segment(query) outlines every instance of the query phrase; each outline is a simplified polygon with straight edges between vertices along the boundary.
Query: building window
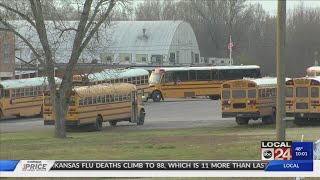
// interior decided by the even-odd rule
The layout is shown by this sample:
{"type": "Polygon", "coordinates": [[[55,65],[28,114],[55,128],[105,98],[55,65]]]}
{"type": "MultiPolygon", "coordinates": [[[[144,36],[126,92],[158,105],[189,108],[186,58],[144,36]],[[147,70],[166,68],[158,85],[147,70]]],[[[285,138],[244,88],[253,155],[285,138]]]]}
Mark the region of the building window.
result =
{"type": "Polygon", "coordinates": [[[142,57],[142,61],[145,62],[146,62],[146,57],[142,57]]]}
{"type": "Polygon", "coordinates": [[[224,60],[221,60],[221,64],[224,64],[224,60]]]}
{"type": "Polygon", "coordinates": [[[111,56],[107,56],[107,61],[111,61],[112,60],[111,56]]]}
{"type": "Polygon", "coordinates": [[[195,63],[197,63],[198,65],[199,61],[199,54],[195,54],[195,63]]]}
{"type": "Polygon", "coordinates": [[[170,53],[170,62],[175,62],[175,53],[170,53]]]}
{"type": "Polygon", "coordinates": [[[3,49],[3,53],[4,57],[3,58],[3,62],[8,64],[9,62],[10,64],[10,48],[9,44],[4,44],[3,49]]]}
{"type": "Polygon", "coordinates": [[[127,61],[130,61],[130,57],[126,56],[128,57],[125,57],[126,62],[127,61]]]}

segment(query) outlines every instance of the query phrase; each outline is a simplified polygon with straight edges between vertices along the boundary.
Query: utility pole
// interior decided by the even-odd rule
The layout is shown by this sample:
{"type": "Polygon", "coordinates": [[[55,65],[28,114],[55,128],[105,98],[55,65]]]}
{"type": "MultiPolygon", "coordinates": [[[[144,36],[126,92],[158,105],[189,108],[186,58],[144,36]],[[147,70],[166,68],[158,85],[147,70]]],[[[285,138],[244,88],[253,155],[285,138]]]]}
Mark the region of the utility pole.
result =
{"type": "Polygon", "coordinates": [[[284,121],[285,115],[285,64],[284,59],[285,55],[286,25],[286,0],[278,0],[277,17],[277,50],[276,54],[277,56],[277,101],[276,118],[276,122],[277,140],[280,141],[284,141],[286,133],[285,132],[285,125],[284,121]]]}

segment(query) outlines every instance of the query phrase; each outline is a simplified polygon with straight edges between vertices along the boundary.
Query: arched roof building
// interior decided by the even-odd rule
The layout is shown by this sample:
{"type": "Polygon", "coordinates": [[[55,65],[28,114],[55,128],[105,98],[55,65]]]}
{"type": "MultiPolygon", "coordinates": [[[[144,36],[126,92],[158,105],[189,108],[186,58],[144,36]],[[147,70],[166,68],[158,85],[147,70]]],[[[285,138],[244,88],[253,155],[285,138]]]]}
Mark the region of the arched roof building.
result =
{"type": "MultiPolygon", "coordinates": [[[[103,24],[80,57],[79,63],[91,63],[95,61],[108,64],[119,64],[156,65],[185,64],[200,64],[200,53],[195,34],[190,24],[184,21],[113,21],[109,24],[103,24]]],[[[61,29],[66,28],[76,28],[78,21],[68,21],[60,22],[60,29],[56,27],[58,22],[46,21],[46,25],[48,34],[49,41],[53,47],[54,56],[56,63],[64,63],[68,62],[71,52],[75,31],[65,31],[62,35],[61,29]]],[[[41,51],[41,45],[34,29],[24,21],[11,21],[17,31],[26,37],[35,47],[41,51]]],[[[16,38],[17,50],[16,56],[26,61],[30,61],[35,58],[30,50],[20,38],[16,38]]]]}

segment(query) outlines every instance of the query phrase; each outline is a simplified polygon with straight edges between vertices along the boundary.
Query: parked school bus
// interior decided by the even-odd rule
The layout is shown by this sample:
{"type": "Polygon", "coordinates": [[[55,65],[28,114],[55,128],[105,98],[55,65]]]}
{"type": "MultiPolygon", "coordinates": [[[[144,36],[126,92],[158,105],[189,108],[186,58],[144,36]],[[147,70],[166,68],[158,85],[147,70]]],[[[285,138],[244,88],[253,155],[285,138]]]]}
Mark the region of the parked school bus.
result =
{"type": "Polygon", "coordinates": [[[262,118],[262,122],[266,124],[274,123],[276,118],[276,88],[277,78],[259,78],[257,79],[250,79],[234,80],[225,82],[222,86],[222,97],[221,102],[222,118],[228,118],[235,117],[237,125],[247,125],[250,119],[255,120],[262,118]]]}
{"type": "MultiPolygon", "coordinates": [[[[102,122],[109,122],[110,126],[114,126],[121,121],[128,121],[132,123],[137,123],[137,125],[143,125],[145,117],[145,110],[143,106],[141,106],[137,98],[137,90],[135,85],[126,83],[118,83],[116,84],[103,84],[88,86],[77,87],[73,90],[66,118],[66,126],[72,126],[91,125],[96,130],[102,130],[102,122]]],[[[50,95],[51,94],[46,93],[44,99],[44,125],[55,125],[55,116],[50,95]]]]}
{"type": "Polygon", "coordinates": [[[320,99],[319,95],[320,81],[320,76],[313,77],[308,77],[296,78],[286,81],[286,117],[294,117],[294,123],[298,125],[320,123],[320,99]]]}
{"type": "Polygon", "coordinates": [[[146,92],[148,94],[147,89],[148,91],[149,85],[148,81],[149,77],[149,73],[147,70],[143,69],[106,69],[102,71],[97,73],[96,73],[81,75],[74,75],[73,78],[73,85],[76,86],[97,85],[97,84],[108,83],[114,84],[115,83],[130,83],[136,85],[140,99],[146,92]]]}
{"type": "MultiPolygon", "coordinates": [[[[22,79],[0,81],[0,119],[4,116],[31,116],[35,115],[42,114],[43,94],[48,88],[48,80],[44,77],[38,77],[34,78],[22,79]]],[[[56,84],[60,84],[62,79],[56,78],[56,84]]]]}
{"type": "Polygon", "coordinates": [[[260,66],[251,65],[249,66],[220,66],[198,67],[187,67],[165,68],[158,68],[153,71],[150,76],[149,80],[150,88],[146,97],[153,99],[154,102],[158,102],[167,98],[179,98],[201,96],[209,96],[213,100],[220,99],[221,88],[221,84],[227,80],[242,79],[243,77],[254,78],[261,78],[260,66]]]}

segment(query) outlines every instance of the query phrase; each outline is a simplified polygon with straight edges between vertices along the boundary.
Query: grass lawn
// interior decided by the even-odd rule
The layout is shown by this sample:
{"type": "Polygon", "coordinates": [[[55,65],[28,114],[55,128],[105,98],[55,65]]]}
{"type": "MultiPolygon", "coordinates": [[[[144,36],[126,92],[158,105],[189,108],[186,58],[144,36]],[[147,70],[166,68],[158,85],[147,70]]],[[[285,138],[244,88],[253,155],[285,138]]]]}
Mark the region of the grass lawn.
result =
{"type": "MultiPolygon", "coordinates": [[[[247,127],[219,128],[200,128],[169,130],[120,130],[116,128],[108,131],[94,132],[74,132],[68,133],[68,138],[64,139],[57,139],[53,138],[53,132],[0,133],[0,159],[17,159],[78,160],[179,160],[260,160],[260,141],[265,140],[276,140],[275,131],[274,126],[251,125],[247,127]]],[[[294,127],[292,128],[287,128],[287,140],[300,141],[301,135],[304,134],[304,141],[314,141],[320,137],[320,127],[294,127]]]]}

